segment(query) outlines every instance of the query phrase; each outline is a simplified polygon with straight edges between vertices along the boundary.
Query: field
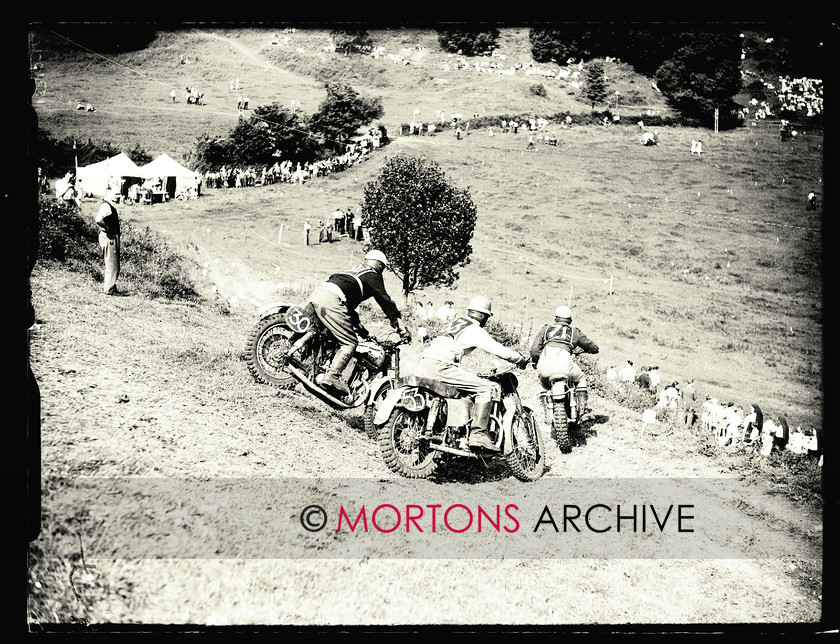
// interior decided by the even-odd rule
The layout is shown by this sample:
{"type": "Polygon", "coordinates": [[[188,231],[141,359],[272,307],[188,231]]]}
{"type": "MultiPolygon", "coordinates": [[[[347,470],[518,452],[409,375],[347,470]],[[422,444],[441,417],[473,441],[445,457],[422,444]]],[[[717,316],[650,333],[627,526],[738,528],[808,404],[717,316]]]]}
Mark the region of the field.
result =
{"type": "MultiPolygon", "coordinates": [[[[336,207],[358,207],[363,187],[393,153],[422,155],[439,163],[455,186],[468,187],[479,212],[471,259],[453,290],[418,292],[418,300],[463,305],[477,292],[490,296],[498,319],[527,333],[549,320],[557,304],[570,303],[577,325],[600,344],[599,365],[659,365],[663,382],[694,380],[699,393],[745,406],[758,402],[768,417],[785,416],[793,426],[823,427],[822,208],[805,210],[807,192],[823,192],[823,135],[802,129],[794,141],[779,142],[776,122],[762,121],[731,132],[661,127],[657,147],[642,147],[638,125],[556,127],[561,144],[526,151],[527,136],[476,129],[458,141],[449,130],[434,136],[398,136],[400,124],[439,110],[486,115],[587,112],[564,84],[546,81],[546,99],[528,91],[536,79],[448,70],[431,32],[389,31],[377,35],[385,51],[411,56],[411,66],[368,60],[351,66],[322,50],[326,35],[298,30],[287,47],[270,46],[270,30],[202,30],[162,33],[149,49],[106,59],[77,51],[54,56],[43,50],[45,91],[33,100],[41,126],[57,135],[104,140],[182,159],[199,135],[226,133],[237,117],[229,80],[239,77],[252,105],[299,100],[307,112],[324,96],[321,84],[301,72],[333,66],[345,81],[382,98],[391,144],[357,168],[302,184],[207,190],[199,200],[120,209],[122,219],[163,232],[195,263],[195,279],[212,304],[197,308],[126,298],[103,302],[92,279],[36,268],[32,290],[42,327],[33,337],[33,368],[42,388],[43,464],[45,477],[371,480],[387,482],[395,498],[444,493],[442,483],[411,488],[393,480],[354,416],[333,413],[301,393],[274,392],[251,381],[239,356],[256,308],[279,298],[305,298],[312,285],[361,256],[363,245],[346,240],[304,247],[302,223],[328,217],[336,207]],[[168,92],[191,84],[207,91],[205,106],[172,105],[168,92]],[[95,318],[110,330],[93,340],[83,326],[95,318]],[[705,156],[690,155],[690,142],[703,139],[705,156]],[[93,114],[74,110],[79,99],[97,105],[93,114]]],[[[726,479],[729,489],[711,496],[748,521],[733,536],[762,543],[762,551],[741,559],[640,557],[483,559],[389,558],[384,548],[361,560],[246,558],[101,558],[86,599],[73,599],[61,574],[74,549],[67,530],[43,532],[29,577],[53,580],[51,591],[29,588],[32,623],[313,624],[517,624],[816,623],[820,618],[822,538],[820,510],[798,506],[762,480],[747,480],[732,454],[697,454],[695,438],[669,430],[658,436],[640,437],[638,416],[593,392],[592,406],[607,420],[568,456],[551,450],[549,482],[570,478],[726,479]],[[503,588],[491,601],[481,601],[478,588],[503,588]]],[[[497,495],[528,497],[526,489],[492,470],[442,482],[470,506],[497,495]]],[[[626,108],[632,124],[644,110],[668,111],[646,84],[618,63],[607,71],[625,97],[635,88],[640,105],[626,108]]],[[[49,485],[44,507],[52,526],[94,521],[49,485]]],[[[510,60],[529,60],[521,32],[510,30],[502,41],[510,60]]],[[[524,375],[523,394],[536,406],[537,385],[524,375]]],[[[219,520],[226,549],[238,533],[219,520]]],[[[412,345],[403,356],[409,368],[420,348],[412,345]]],[[[709,540],[723,545],[731,535],[716,531],[709,540]]],[[[82,210],[92,217],[97,204],[86,202],[82,210]]],[[[126,527],[136,539],[143,526],[126,527]]]]}

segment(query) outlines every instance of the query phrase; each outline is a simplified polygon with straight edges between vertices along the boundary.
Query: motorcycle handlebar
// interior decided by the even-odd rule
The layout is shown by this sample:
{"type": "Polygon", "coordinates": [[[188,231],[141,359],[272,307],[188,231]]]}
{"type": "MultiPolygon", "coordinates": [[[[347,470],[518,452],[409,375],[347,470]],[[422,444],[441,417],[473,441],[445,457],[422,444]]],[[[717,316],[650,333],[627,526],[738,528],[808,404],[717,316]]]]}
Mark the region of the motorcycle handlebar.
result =
{"type": "Polygon", "coordinates": [[[368,339],[384,348],[392,349],[404,344],[407,344],[409,341],[403,339],[401,336],[395,340],[390,339],[390,336],[399,335],[394,331],[387,335],[385,339],[381,339],[371,335],[368,339]]]}
{"type": "Polygon", "coordinates": [[[478,377],[487,379],[488,378],[497,377],[513,371],[518,367],[515,363],[510,363],[500,368],[494,368],[488,372],[476,373],[478,377]]]}

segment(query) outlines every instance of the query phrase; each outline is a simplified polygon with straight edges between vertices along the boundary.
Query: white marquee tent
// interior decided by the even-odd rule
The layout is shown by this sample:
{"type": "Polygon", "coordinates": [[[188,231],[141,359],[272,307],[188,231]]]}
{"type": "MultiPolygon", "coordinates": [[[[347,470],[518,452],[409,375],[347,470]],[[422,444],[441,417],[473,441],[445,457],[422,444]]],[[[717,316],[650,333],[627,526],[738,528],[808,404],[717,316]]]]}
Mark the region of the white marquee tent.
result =
{"type": "Polygon", "coordinates": [[[86,166],[77,168],[77,180],[81,180],[80,188],[85,195],[104,196],[110,185],[118,189],[122,189],[122,180],[126,178],[141,178],[140,169],[124,152],[115,156],[100,162],[86,166]]]}
{"type": "Polygon", "coordinates": [[[165,154],[161,154],[148,164],[139,168],[139,176],[145,179],[163,178],[165,189],[171,199],[177,194],[193,187],[198,195],[200,179],[200,174],[183,166],[165,154]]]}

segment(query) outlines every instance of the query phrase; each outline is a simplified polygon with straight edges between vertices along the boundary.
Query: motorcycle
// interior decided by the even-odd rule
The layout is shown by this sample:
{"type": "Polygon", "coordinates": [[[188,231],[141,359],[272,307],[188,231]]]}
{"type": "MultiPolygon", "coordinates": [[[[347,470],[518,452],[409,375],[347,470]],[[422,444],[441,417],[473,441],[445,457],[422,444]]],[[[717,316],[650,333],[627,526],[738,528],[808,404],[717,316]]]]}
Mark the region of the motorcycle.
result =
{"type": "MultiPolygon", "coordinates": [[[[545,415],[546,425],[551,428],[551,436],[563,453],[570,453],[572,449],[570,431],[579,431],[581,426],[581,416],[585,411],[578,408],[575,392],[577,387],[571,387],[566,376],[562,376],[551,380],[551,389],[540,393],[540,399],[545,415]]],[[[578,355],[582,352],[576,349],[572,355],[578,355]]]]}
{"type": "MultiPolygon", "coordinates": [[[[442,459],[454,456],[475,459],[480,458],[480,454],[470,450],[468,445],[471,419],[476,405],[471,398],[462,396],[458,390],[436,380],[411,375],[401,379],[380,405],[372,421],[378,429],[378,440],[383,459],[390,470],[408,478],[427,478],[436,470],[442,459]]],[[[494,404],[490,419],[489,434],[499,451],[497,457],[505,460],[512,474],[521,481],[533,481],[539,479],[545,471],[545,457],[542,437],[531,409],[523,405],[517,390],[518,380],[512,372],[515,366],[478,375],[501,385],[502,399],[494,404]]]]}
{"type": "Polygon", "coordinates": [[[348,396],[341,397],[321,387],[321,383],[328,370],[339,344],[318,318],[311,303],[302,307],[285,302],[280,302],[265,307],[257,313],[258,321],[249,333],[246,343],[246,362],[251,375],[259,382],[283,389],[293,389],[298,382],[310,393],[335,410],[349,410],[364,406],[364,426],[369,437],[376,438],[377,434],[373,422],[375,410],[393,388],[399,376],[399,348],[405,341],[401,338],[394,340],[391,335],[381,340],[371,336],[366,340],[361,340],[342,375],[350,391],[348,396]]]}

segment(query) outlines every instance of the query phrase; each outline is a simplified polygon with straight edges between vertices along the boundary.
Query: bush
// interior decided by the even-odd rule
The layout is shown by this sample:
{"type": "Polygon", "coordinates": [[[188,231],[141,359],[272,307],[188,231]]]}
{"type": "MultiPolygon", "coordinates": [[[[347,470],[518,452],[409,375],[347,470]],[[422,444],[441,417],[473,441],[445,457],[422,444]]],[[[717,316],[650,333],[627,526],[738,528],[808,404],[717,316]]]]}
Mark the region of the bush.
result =
{"type": "Polygon", "coordinates": [[[127,222],[122,224],[121,275],[133,283],[150,296],[167,299],[195,301],[200,298],[187,268],[185,259],[173,248],[167,240],[147,227],[141,231],[127,222]]]}
{"type": "Polygon", "coordinates": [[[535,84],[531,84],[529,87],[530,94],[536,96],[545,98],[547,96],[547,92],[544,86],[540,82],[535,84]]]}
{"type": "Polygon", "coordinates": [[[75,202],[61,200],[48,195],[40,195],[39,200],[39,225],[40,229],[38,257],[39,261],[47,263],[55,262],[77,267],[96,263],[98,256],[98,232],[94,223],[85,220],[75,202]]]}
{"type": "MultiPolygon", "coordinates": [[[[128,222],[121,222],[121,266],[120,279],[133,283],[137,289],[152,297],[194,301],[201,299],[190,276],[186,261],[164,238],[149,229],[138,230],[128,222]]],[[[74,202],[67,202],[48,195],[41,195],[39,199],[39,262],[61,264],[71,270],[102,279],[102,261],[98,238],[98,226],[83,217],[79,208],[74,202]]]]}
{"type": "Polygon", "coordinates": [[[521,343],[521,334],[517,333],[515,329],[494,318],[490,318],[485,327],[489,335],[498,342],[508,347],[519,350],[521,343]]]}

